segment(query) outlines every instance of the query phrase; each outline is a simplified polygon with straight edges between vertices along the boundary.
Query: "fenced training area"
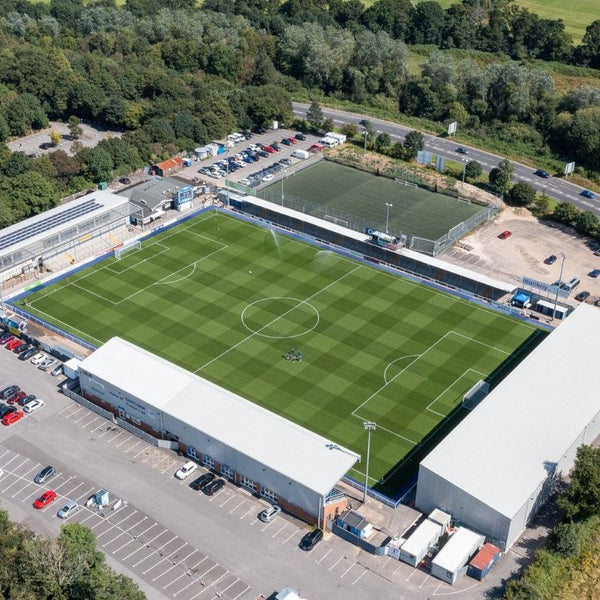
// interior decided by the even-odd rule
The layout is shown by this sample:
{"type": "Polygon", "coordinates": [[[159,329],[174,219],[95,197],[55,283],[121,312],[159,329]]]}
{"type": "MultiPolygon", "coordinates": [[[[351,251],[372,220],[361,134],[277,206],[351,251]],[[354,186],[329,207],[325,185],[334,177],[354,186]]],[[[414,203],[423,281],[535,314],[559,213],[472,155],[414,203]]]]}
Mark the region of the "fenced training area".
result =
{"type": "Polygon", "coordinates": [[[256,196],[358,231],[364,231],[368,226],[398,236],[407,235],[409,239],[408,247],[434,256],[480,223],[492,217],[496,209],[492,207],[485,207],[463,200],[429,191],[405,179],[390,179],[327,160],[322,161],[289,177],[283,178],[259,191],[256,196]]]}
{"type": "MultiPolygon", "coordinates": [[[[29,295],[19,307],[97,346],[116,334],[363,455],[367,447],[363,421],[378,423],[371,437],[370,483],[391,494],[396,488],[401,459],[416,452],[435,430],[462,406],[464,396],[479,381],[525,357],[522,350],[539,331],[528,324],[351,259],[217,211],[210,211],[153,237],[115,258],[111,257],[29,295]]],[[[364,478],[364,461],[349,474],[357,479],[364,478]]]]}

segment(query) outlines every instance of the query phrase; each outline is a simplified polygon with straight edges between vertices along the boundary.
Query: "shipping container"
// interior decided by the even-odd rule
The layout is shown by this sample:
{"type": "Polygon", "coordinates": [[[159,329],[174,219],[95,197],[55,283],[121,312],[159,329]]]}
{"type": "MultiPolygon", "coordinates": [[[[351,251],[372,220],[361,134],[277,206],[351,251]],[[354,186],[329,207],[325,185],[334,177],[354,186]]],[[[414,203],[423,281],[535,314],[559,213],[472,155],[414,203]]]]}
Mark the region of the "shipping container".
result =
{"type": "Polygon", "coordinates": [[[486,543],[470,562],[468,568],[467,574],[471,577],[480,581],[484,579],[495,563],[499,560],[501,553],[499,548],[490,543],[486,543]]]}

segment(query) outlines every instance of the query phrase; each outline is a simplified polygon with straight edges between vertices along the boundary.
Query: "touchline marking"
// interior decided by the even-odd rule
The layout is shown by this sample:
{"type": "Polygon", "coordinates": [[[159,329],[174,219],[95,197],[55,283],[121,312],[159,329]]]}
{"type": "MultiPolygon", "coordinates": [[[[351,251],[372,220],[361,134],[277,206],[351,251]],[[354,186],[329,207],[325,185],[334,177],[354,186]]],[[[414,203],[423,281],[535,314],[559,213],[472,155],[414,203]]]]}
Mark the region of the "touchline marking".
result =
{"type": "MultiPolygon", "coordinates": [[[[252,338],[284,317],[298,308],[299,304],[273,319],[262,327],[241,340],[194,371],[192,372],[196,373],[209,366],[236,348],[252,338]]],[[[302,303],[305,303],[311,300],[318,295],[341,281],[362,267],[362,265],[358,265],[334,281],[303,300],[302,303]]]]}

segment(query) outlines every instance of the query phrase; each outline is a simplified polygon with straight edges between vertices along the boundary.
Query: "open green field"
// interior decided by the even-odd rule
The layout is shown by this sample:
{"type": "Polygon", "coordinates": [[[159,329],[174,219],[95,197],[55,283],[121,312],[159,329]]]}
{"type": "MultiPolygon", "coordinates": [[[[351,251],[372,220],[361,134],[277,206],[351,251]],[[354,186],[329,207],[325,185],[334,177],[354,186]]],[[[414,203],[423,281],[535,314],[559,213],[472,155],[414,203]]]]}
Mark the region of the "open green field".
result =
{"type": "MultiPolygon", "coordinates": [[[[398,463],[461,403],[463,394],[479,380],[499,371],[508,372],[536,344],[540,331],[529,325],[414,282],[213,210],[145,241],[141,250],[131,250],[119,261],[111,257],[29,295],[26,302],[18,300],[20,307],[99,346],[116,334],[364,455],[367,448],[363,420],[375,421],[378,427],[371,437],[371,485],[383,479],[389,491],[398,463]],[[302,351],[303,362],[290,362],[283,357],[293,347],[302,351]]],[[[351,475],[363,478],[364,460],[351,475]]]]}
{"type": "Polygon", "coordinates": [[[283,188],[283,205],[311,214],[318,214],[315,209],[319,207],[318,216],[345,226],[364,231],[365,225],[385,232],[386,224],[387,203],[393,204],[389,211],[389,233],[398,235],[405,233],[432,240],[437,240],[462,221],[482,210],[480,206],[420,188],[405,186],[385,177],[381,177],[327,160],[323,160],[261,190],[257,196],[275,203],[280,203],[283,188]]]}

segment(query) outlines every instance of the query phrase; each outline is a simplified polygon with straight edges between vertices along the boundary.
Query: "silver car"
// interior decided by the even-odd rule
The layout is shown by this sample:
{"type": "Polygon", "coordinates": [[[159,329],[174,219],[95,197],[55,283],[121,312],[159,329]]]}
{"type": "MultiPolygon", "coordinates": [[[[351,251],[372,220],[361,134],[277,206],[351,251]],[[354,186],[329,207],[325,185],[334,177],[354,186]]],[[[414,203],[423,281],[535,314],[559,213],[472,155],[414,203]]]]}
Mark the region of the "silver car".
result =
{"type": "Polygon", "coordinates": [[[278,505],[273,505],[260,513],[259,517],[261,521],[268,523],[275,519],[281,512],[281,507],[277,506],[278,505]]]}
{"type": "Polygon", "coordinates": [[[58,511],[57,516],[62,519],[66,519],[78,510],[79,506],[76,501],[69,501],[58,511]]]}
{"type": "Polygon", "coordinates": [[[38,369],[45,371],[56,363],[57,361],[56,359],[48,357],[38,365],[38,369]]]}

